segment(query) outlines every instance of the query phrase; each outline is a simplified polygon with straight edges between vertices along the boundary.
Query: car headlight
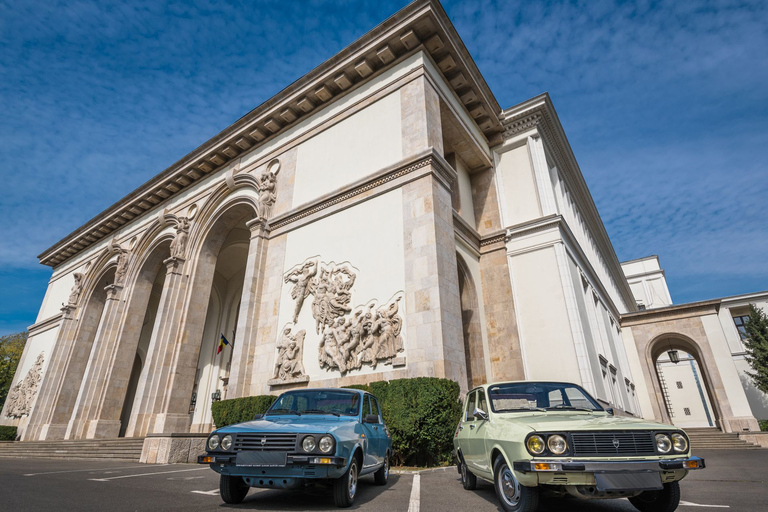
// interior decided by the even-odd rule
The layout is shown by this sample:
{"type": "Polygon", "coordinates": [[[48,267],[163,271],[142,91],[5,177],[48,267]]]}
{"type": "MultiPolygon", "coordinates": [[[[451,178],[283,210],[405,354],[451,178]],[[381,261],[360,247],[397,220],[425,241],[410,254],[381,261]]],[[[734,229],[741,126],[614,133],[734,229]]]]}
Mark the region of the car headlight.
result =
{"type": "Polygon", "coordinates": [[[207,447],[208,445],[208,450],[212,450],[211,451],[215,450],[219,447],[220,443],[220,439],[218,435],[212,435],[208,440],[207,447]]]}
{"type": "Polygon", "coordinates": [[[311,452],[315,450],[316,444],[315,438],[312,436],[307,436],[303,439],[302,444],[302,449],[306,452],[311,452]]]}
{"type": "Polygon", "coordinates": [[[332,450],[334,443],[332,436],[326,435],[321,438],[318,444],[320,450],[324,453],[328,453],[332,450]]]}
{"type": "Polygon", "coordinates": [[[656,446],[658,451],[663,454],[666,454],[670,452],[672,448],[672,443],[668,435],[664,434],[656,434],[655,438],[656,442],[656,446]]]}
{"type": "Polygon", "coordinates": [[[227,451],[229,450],[232,445],[233,441],[232,436],[230,435],[225,435],[221,440],[220,445],[222,450],[227,451]]]}
{"type": "Polygon", "coordinates": [[[555,455],[561,455],[565,453],[567,449],[567,445],[566,441],[564,437],[560,435],[550,435],[547,440],[547,445],[550,452],[555,455]]]}
{"type": "Polygon", "coordinates": [[[539,435],[531,435],[526,442],[526,446],[529,452],[534,455],[541,455],[544,451],[546,446],[543,437],[539,435]]]}
{"type": "Polygon", "coordinates": [[[683,453],[688,451],[688,442],[684,435],[678,433],[674,433],[670,435],[675,452],[683,453]]]}

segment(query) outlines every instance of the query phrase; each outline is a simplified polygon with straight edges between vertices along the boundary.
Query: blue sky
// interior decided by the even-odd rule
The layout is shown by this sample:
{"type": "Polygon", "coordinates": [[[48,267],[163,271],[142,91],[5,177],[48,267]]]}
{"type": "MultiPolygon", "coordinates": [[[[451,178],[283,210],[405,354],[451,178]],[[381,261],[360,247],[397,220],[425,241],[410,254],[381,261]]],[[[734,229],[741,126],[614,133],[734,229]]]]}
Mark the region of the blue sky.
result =
{"type": "MultiPolygon", "coordinates": [[[[766,201],[768,182],[768,3],[760,1],[578,2],[508,1],[446,1],[443,5],[503,108],[549,91],[621,261],[658,253],[676,303],[768,289],[766,201]]],[[[0,290],[0,335],[21,330],[35,321],[51,270],[37,263],[36,255],[372,28],[408,2],[402,1],[128,2],[0,0],[0,290]]]]}

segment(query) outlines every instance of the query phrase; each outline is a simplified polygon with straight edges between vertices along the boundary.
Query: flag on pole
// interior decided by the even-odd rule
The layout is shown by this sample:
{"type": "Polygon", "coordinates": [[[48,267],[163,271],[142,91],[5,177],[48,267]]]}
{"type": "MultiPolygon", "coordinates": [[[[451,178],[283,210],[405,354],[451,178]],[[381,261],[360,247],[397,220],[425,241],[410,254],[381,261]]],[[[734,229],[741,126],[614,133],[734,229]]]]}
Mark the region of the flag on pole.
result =
{"type": "Polygon", "coordinates": [[[222,332],[221,337],[218,345],[217,354],[218,354],[222,351],[225,345],[229,345],[230,343],[225,337],[222,332]]]}

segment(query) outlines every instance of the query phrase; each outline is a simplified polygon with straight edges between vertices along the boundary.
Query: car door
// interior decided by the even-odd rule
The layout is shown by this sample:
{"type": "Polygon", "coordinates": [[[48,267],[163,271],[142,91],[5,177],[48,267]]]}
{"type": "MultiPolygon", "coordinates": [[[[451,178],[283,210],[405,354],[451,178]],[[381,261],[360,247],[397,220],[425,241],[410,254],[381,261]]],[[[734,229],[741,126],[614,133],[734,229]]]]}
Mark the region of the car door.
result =
{"type": "Polygon", "coordinates": [[[472,413],[476,404],[476,391],[471,391],[467,396],[459,428],[459,447],[465,462],[469,468],[474,468],[474,463],[472,450],[474,448],[470,442],[476,426],[476,421],[472,413]]]}
{"type": "MultiPolygon", "coordinates": [[[[492,472],[491,467],[490,456],[487,449],[486,442],[486,437],[489,421],[486,419],[475,418],[474,428],[470,427],[470,433],[468,438],[471,451],[473,455],[473,462],[476,469],[482,472],[487,473],[492,472]]],[[[478,389],[476,392],[476,403],[475,407],[488,415],[488,405],[484,389],[478,389]]]]}
{"type": "Polygon", "coordinates": [[[376,465],[377,461],[375,455],[377,439],[376,436],[378,429],[373,429],[378,425],[365,422],[365,418],[370,414],[371,414],[370,395],[365,395],[362,405],[362,415],[361,413],[362,428],[364,435],[363,443],[364,457],[363,468],[368,468],[376,465]]]}
{"type": "Polygon", "coordinates": [[[371,414],[378,417],[378,424],[368,424],[372,425],[374,444],[372,452],[377,464],[383,463],[388,445],[388,437],[379,405],[377,400],[374,396],[370,395],[371,414]]]}

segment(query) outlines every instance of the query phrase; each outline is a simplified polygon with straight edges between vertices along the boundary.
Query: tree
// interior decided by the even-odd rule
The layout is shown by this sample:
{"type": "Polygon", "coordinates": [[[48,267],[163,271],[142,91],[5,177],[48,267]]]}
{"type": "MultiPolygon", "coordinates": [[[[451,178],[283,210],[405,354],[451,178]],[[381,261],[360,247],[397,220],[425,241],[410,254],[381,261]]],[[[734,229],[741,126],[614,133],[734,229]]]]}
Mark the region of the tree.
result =
{"type": "Polygon", "coordinates": [[[0,410],[1,410],[8,394],[28,336],[28,332],[22,332],[3,336],[0,336],[0,410]]]}
{"type": "Polygon", "coordinates": [[[768,393],[768,317],[763,311],[750,303],[749,321],[745,324],[747,335],[744,341],[746,349],[746,359],[751,366],[754,372],[746,372],[751,378],[755,386],[764,393],[768,393]]]}

